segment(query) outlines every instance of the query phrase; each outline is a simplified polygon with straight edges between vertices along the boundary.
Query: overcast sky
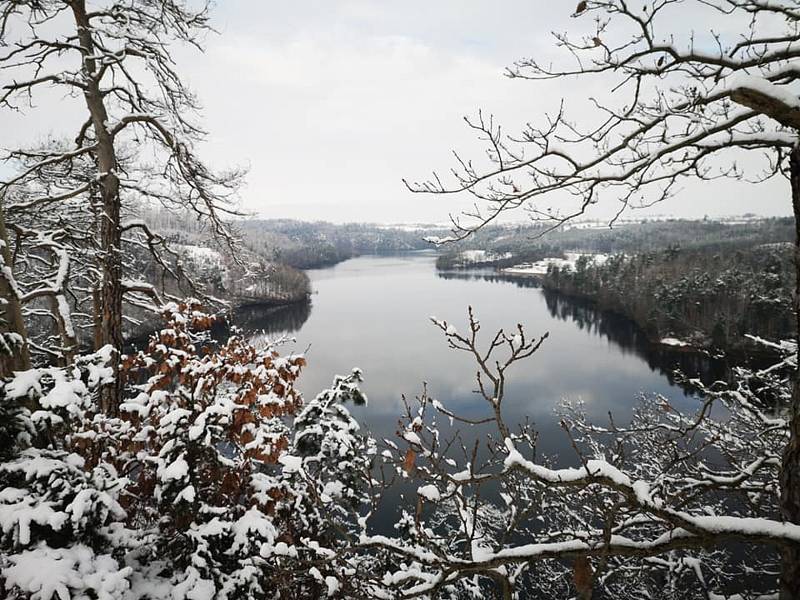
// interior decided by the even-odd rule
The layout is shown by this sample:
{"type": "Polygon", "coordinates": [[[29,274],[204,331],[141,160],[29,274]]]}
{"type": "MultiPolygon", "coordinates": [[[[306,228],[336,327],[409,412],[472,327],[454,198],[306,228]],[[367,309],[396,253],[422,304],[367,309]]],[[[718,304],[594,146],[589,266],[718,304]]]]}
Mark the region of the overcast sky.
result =
{"type": "MultiPolygon", "coordinates": [[[[579,114],[592,90],[572,85],[511,81],[503,76],[503,68],[522,56],[557,57],[550,30],[583,32],[589,21],[570,19],[571,0],[505,0],[501,3],[475,0],[407,0],[400,2],[353,0],[219,0],[213,16],[220,35],[208,37],[206,54],[184,51],[175,53],[180,66],[204,106],[203,121],[210,134],[202,153],[214,166],[245,165],[251,169],[242,196],[244,207],[263,216],[340,221],[441,222],[460,207],[453,198],[422,196],[407,192],[400,179],[423,179],[434,169],[445,170],[453,164],[451,150],[477,154],[474,138],[461,119],[481,109],[494,114],[511,131],[522,123],[541,121],[545,111],[556,109],[563,95],[579,114]]],[[[791,213],[785,181],[758,186],[722,182],[687,187],[681,196],[649,212],[694,217],[751,213],[782,215],[791,213]]],[[[69,110],[65,105],[59,118],[38,118],[22,127],[18,115],[0,113],[0,128],[6,140],[44,134],[58,127],[69,110]]],[[[706,15],[685,10],[680,26],[711,27],[706,15]]],[[[601,206],[596,216],[612,215],[617,206],[601,206]]]]}

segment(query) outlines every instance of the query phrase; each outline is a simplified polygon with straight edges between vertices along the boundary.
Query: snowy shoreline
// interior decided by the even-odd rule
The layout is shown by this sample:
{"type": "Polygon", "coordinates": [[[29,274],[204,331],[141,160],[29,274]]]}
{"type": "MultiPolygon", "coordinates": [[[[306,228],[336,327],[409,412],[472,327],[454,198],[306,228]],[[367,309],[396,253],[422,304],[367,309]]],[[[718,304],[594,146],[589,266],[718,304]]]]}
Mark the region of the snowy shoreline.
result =
{"type": "Polygon", "coordinates": [[[514,275],[536,276],[538,277],[546,275],[550,267],[557,267],[561,269],[575,269],[578,260],[582,257],[589,257],[589,261],[593,264],[598,265],[604,264],[608,259],[610,255],[602,254],[598,254],[574,252],[568,252],[564,254],[565,258],[554,257],[550,257],[531,263],[524,263],[501,269],[501,272],[514,275]]]}

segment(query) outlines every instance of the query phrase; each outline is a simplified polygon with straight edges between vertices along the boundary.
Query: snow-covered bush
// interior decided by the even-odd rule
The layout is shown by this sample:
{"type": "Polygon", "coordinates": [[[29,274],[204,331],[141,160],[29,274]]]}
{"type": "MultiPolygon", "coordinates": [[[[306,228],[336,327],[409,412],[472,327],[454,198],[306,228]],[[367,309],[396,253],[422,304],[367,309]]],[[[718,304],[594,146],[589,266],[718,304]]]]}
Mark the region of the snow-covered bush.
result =
{"type": "Polygon", "coordinates": [[[119,501],[125,482],[110,463],[89,464],[83,456],[67,449],[74,441],[71,426],[94,412],[98,386],[107,374],[104,353],[83,357],[72,369],[41,368],[19,373],[2,387],[0,394],[0,587],[8,598],[29,598],[33,600],[101,598],[108,600],[122,598],[130,586],[131,569],[121,564],[119,558],[128,550],[136,546],[136,536],[124,526],[125,513],[119,501]],[[40,407],[32,413],[23,404],[40,407]]]}
{"type": "Polygon", "coordinates": [[[358,511],[369,500],[365,492],[374,448],[343,404],[348,401],[363,403],[358,372],[342,378],[302,409],[302,397],[294,386],[305,360],[299,356],[280,357],[273,345],[258,349],[235,335],[220,343],[210,333],[216,319],[203,312],[194,300],[164,306],[165,328],[152,335],[147,348],[123,358],[124,400],[116,417],[100,411],[98,388],[112,376],[108,350],[77,357],[72,367],[42,367],[18,373],[3,385],[0,418],[0,582],[10,597],[37,600],[91,598],[203,599],[220,598],[298,598],[337,593],[355,586],[346,582],[353,573],[329,558],[351,540],[337,528],[355,533],[358,511]]]}
{"type": "MultiPolygon", "coordinates": [[[[292,452],[302,458],[302,472],[316,484],[322,486],[321,501],[327,505],[339,501],[351,508],[356,508],[369,499],[365,492],[364,481],[368,481],[370,469],[376,450],[373,439],[359,436],[360,426],[344,404],[351,402],[355,405],[366,404],[366,397],[358,386],[362,379],[361,372],[355,369],[349,376],[336,376],[332,388],[323,391],[313,400],[306,405],[294,421],[294,438],[292,452]]],[[[290,460],[288,455],[282,461],[290,460]]]]}
{"type": "Polygon", "coordinates": [[[274,476],[265,482],[264,475],[273,469],[280,454],[289,445],[289,431],[283,418],[294,413],[302,401],[293,385],[305,361],[300,357],[281,358],[271,346],[260,351],[236,335],[219,344],[209,334],[215,319],[201,311],[196,301],[165,306],[166,328],[152,336],[147,349],[125,358],[123,369],[128,385],[127,399],[121,406],[122,418],[129,426],[114,449],[117,464],[131,479],[125,499],[129,520],[149,529],[152,539],[147,552],[137,555],[138,563],[156,565],[163,589],[171,588],[173,597],[237,598],[251,594],[264,595],[275,589],[275,575],[267,565],[282,532],[272,518],[280,484],[274,476]]]}
{"type": "MultiPolygon", "coordinates": [[[[346,376],[336,376],[331,388],[323,391],[305,405],[294,421],[292,429],[294,434],[291,446],[279,460],[282,465],[282,481],[287,493],[279,508],[279,522],[288,524],[302,561],[309,566],[310,580],[303,582],[307,594],[311,589],[335,597],[369,597],[374,587],[369,584],[376,572],[377,556],[365,557],[347,553],[357,547],[357,541],[366,530],[366,521],[384,488],[372,476],[377,453],[375,439],[361,433],[359,424],[345,404],[364,405],[368,400],[358,386],[362,379],[361,372],[357,369],[346,376]]],[[[295,586],[303,580],[295,578],[295,586]]]]}

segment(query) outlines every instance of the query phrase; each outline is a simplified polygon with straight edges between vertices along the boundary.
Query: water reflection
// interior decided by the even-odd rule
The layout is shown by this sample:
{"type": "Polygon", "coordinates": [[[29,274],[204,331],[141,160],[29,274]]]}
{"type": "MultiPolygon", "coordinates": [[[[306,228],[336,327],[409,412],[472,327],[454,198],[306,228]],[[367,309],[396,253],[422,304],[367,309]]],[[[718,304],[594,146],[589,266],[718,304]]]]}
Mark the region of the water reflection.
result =
{"type": "Polygon", "coordinates": [[[711,356],[706,352],[675,348],[652,343],[641,329],[630,320],[613,312],[600,310],[588,301],[566,296],[550,290],[542,290],[548,311],[554,317],[563,321],[571,321],[580,329],[609,340],[615,344],[625,354],[633,354],[645,360],[651,370],[665,376],[671,384],[676,384],[676,371],[709,384],[718,381],[730,381],[731,367],[727,358],[711,356]]]}
{"type": "Polygon", "coordinates": [[[541,288],[540,278],[535,277],[508,275],[498,271],[488,270],[454,271],[437,271],[437,276],[442,279],[447,280],[481,281],[509,283],[521,288],[541,288]]]}
{"type": "Polygon", "coordinates": [[[468,271],[438,271],[437,276],[443,280],[482,281],[494,283],[508,283],[517,287],[541,289],[548,312],[552,317],[573,323],[581,330],[608,340],[620,349],[623,354],[632,354],[644,360],[652,371],[665,376],[671,385],[679,385],[680,377],[676,373],[699,379],[708,385],[716,381],[730,381],[732,365],[727,358],[711,356],[708,352],[675,348],[652,343],[647,336],[635,323],[616,313],[597,309],[591,302],[542,288],[539,277],[511,275],[487,269],[468,271]]]}
{"type": "Polygon", "coordinates": [[[237,309],[234,318],[235,324],[249,333],[256,334],[265,334],[273,337],[292,333],[300,330],[308,319],[311,313],[311,300],[288,305],[275,307],[249,306],[237,309]]]}
{"type": "Polygon", "coordinates": [[[571,451],[558,426],[557,408],[563,400],[581,401],[589,419],[603,424],[611,411],[619,422],[625,422],[642,393],[664,394],[680,410],[694,411],[698,400],[675,383],[671,370],[679,365],[689,374],[718,378],[721,367],[708,358],[649,347],[642,335],[625,320],[612,317],[570,300],[553,297],[537,287],[538,281],[494,273],[436,273],[434,255],[416,255],[362,257],[309,273],[314,290],[313,303],[277,309],[241,311],[237,324],[254,333],[264,331],[272,338],[287,334],[296,339],[281,352],[307,352],[308,362],[298,385],[307,398],[330,386],[333,377],[360,367],[365,377],[363,388],[370,399],[369,406],[352,410],[365,427],[380,437],[393,437],[402,407],[402,395],[412,399],[427,381],[429,393],[451,409],[471,418],[482,417],[488,408],[475,396],[475,365],[467,353],[450,351],[441,333],[428,321],[431,315],[446,319],[460,329],[465,326],[467,306],[472,306],[482,325],[481,338],[487,338],[498,329],[523,324],[530,336],[550,332],[550,337],[534,357],[514,367],[507,383],[506,413],[508,422],[534,421],[539,429],[542,451],[572,460],[571,451]]]}

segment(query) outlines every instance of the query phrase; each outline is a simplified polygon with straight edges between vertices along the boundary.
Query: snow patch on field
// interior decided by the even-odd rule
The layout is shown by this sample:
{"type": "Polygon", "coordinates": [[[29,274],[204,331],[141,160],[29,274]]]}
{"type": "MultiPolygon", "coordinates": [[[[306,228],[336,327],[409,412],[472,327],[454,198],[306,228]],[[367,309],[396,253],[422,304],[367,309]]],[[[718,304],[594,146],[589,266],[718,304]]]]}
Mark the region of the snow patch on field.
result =
{"type": "Polygon", "coordinates": [[[485,263],[497,261],[513,257],[510,252],[503,253],[499,253],[483,250],[464,250],[459,255],[459,262],[464,265],[467,265],[471,263],[485,263]]]}
{"type": "Polygon", "coordinates": [[[194,245],[187,245],[179,244],[174,246],[176,251],[180,254],[182,254],[199,263],[211,263],[219,266],[222,262],[222,257],[219,251],[206,247],[194,245]]]}
{"type": "Polygon", "coordinates": [[[660,340],[660,344],[664,345],[676,347],[687,347],[691,345],[689,342],[672,337],[665,337],[660,340]]]}
{"type": "Polygon", "coordinates": [[[590,257],[590,261],[596,265],[602,265],[608,260],[609,256],[605,254],[598,254],[576,253],[565,253],[565,258],[547,258],[531,263],[525,263],[506,268],[502,270],[505,273],[514,274],[537,275],[546,275],[549,267],[551,266],[563,269],[567,268],[574,269],[577,262],[582,256],[590,257]]]}

